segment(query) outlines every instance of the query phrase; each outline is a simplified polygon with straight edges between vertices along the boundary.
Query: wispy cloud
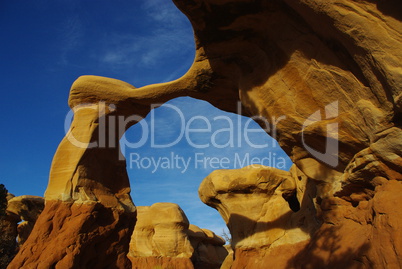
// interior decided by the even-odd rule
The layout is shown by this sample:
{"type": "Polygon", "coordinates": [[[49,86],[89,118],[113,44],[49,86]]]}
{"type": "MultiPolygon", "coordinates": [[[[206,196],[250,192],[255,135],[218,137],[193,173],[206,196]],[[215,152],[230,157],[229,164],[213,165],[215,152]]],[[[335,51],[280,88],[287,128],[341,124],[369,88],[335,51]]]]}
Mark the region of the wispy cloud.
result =
{"type": "Polygon", "coordinates": [[[158,31],[150,33],[146,35],[131,35],[121,36],[117,35],[113,37],[112,36],[113,42],[107,41],[102,53],[100,60],[105,63],[110,64],[118,68],[126,67],[132,65],[146,67],[152,67],[162,60],[167,60],[175,55],[174,54],[183,50],[189,51],[193,48],[187,44],[192,44],[192,42],[181,29],[173,29],[166,32],[158,31]],[[185,42],[186,38],[189,42],[185,42]]]}
{"type": "MultiPolygon", "coordinates": [[[[137,25],[142,31],[122,34],[116,33],[106,37],[100,52],[95,55],[100,58],[101,63],[105,64],[117,70],[123,70],[139,68],[161,68],[168,63],[176,60],[179,55],[184,55],[192,61],[191,55],[194,54],[194,44],[191,26],[183,14],[170,2],[157,0],[145,1],[141,7],[143,15],[143,20],[137,25]]],[[[168,70],[164,68],[164,81],[176,78],[178,74],[183,72],[188,67],[188,63],[183,63],[180,72],[176,69],[168,70]]]]}
{"type": "Polygon", "coordinates": [[[73,17],[70,17],[65,20],[62,25],[61,30],[61,52],[62,50],[61,59],[63,64],[69,64],[68,58],[68,54],[82,45],[82,39],[84,35],[84,30],[80,19],[77,15],[73,17]]]}
{"type": "Polygon", "coordinates": [[[149,17],[156,21],[160,22],[164,24],[166,28],[172,27],[175,28],[181,27],[183,23],[183,16],[179,13],[177,9],[172,3],[165,0],[146,0],[142,6],[144,12],[146,12],[149,17]]]}

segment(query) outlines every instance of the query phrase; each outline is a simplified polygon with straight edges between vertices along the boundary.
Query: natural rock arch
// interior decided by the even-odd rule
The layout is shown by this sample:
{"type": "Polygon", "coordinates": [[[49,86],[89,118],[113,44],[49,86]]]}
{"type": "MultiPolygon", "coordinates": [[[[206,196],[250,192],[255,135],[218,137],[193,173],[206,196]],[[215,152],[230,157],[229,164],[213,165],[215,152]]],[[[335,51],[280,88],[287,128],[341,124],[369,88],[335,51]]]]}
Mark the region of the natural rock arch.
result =
{"type": "MultiPolygon", "coordinates": [[[[136,206],[150,205],[161,201],[179,204],[188,215],[192,224],[196,224],[203,228],[211,229],[219,233],[223,229],[212,228],[214,221],[210,225],[193,222],[202,217],[203,212],[200,207],[204,208],[206,213],[220,214],[199,201],[197,190],[202,180],[215,169],[235,169],[254,164],[258,164],[275,167],[284,170],[289,170],[292,163],[273,138],[269,135],[251,118],[225,112],[202,100],[186,97],[179,97],[171,100],[150,113],[139,123],[129,128],[120,142],[121,150],[126,159],[128,175],[132,186],[131,195],[136,206]],[[189,208],[193,210],[195,206],[197,218],[191,219],[189,208]],[[182,196],[180,192],[185,192],[186,196],[182,196]],[[191,205],[186,207],[188,200],[191,205]],[[161,195],[152,196],[156,193],[161,195]]],[[[221,219],[219,225],[225,227],[221,219]]],[[[242,111],[240,106],[237,111],[242,111]]],[[[268,125],[267,130],[272,128],[268,125]]]]}
{"type": "MultiPolygon", "coordinates": [[[[81,77],[72,85],[68,104],[76,111],[70,134],[83,143],[98,142],[99,121],[104,117],[148,114],[151,103],[162,103],[179,96],[189,96],[205,100],[222,110],[234,112],[239,99],[250,115],[259,115],[269,119],[283,115],[287,117],[277,125],[279,143],[303,173],[314,181],[317,187],[317,199],[323,223],[301,253],[306,257],[315,257],[305,266],[320,266],[335,267],[355,261],[367,266],[401,266],[401,243],[393,240],[401,238],[397,227],[385,227],[386,223],[395,221],[401,213],[392,203],[400,203],[402,153],[401,142],[402,132],[400,127],[402,74],[400,64],[402,57],[401,42],[402,24],[399,17],[388,10],[400,8],[396,0],[379,5],[372,1],[310,1],[305,0],[261,1],[189,1],[175,0],[176,4],[189,18],[194,28],[197,52],[194,64],[182,78],[168,83],[147,86],[137,89],[121,81],[91,76],[81,77]],[[337,246],[323,249],[324,233],[338,236],[337,241],[346,243],[359,239],[361,243],[374,242],[363,254],[357,251],[342,260],[334,260],[330,254],[344,251],[337,246]],[[316,150],[325,152],[327,137],[339,142],[337,164],[330,163],[307,149],[304,145],[314,145],[316,150]],[[337,122],[338,132],[327,132],[326,126],[337,122]],[[320,119],[309,117],[318,111],[327,112],[320,119]],[[312,124],[305,124],[309,118],[312,124]],[[356,235],[355,230],[363,231],[356,235]]],[[[124,162],[118,159],[118,137],[114,137],[115,147],[77,147],[67,137],[60,144],[53,161],[48,188],[45,195],[46,205],[31,235],[9,267],[19,268],[25,265],[38,266],[95,267],[111,265],[121,267],[130,266],[126,257],[130,233],[135,221],[135,208],[129,196],[130,189],[124,162]],[[99,257],[95,252],[108,253],[99,257]]],[[[300,266],[300,255],[291,264],[300,266]]],[[[259,249],[255,257],[261,257],[265,252],[259,249]]],[[[241,265],[242,255],[236,257],[241,265]]],[[[110,137],[105,133],[108,142],[110,137]]]]}
{"type": "Polygon", "coordinates": [[[125,161],[119,152],[119,140],[127,128],[137,122],[126,119],[133,115],[139,115],[141,119],[150,112],[151,104],[166,102],[172,98],[185,95],[198,97],[206,94],[191,90],[193,82],[181,79],[170,83],[148,86],[138,89],[124,82],[113,79],[91,76],[79,77],[72,86],[68,103],[74,112],[74,119],[66,136],[60,144],[52,162],[48,187],[45,194],[46,206],[42,215],[38,220],[37,226],[13,262],[10,267],[36,263],[40,266],[78,266],[77,262],[82,266],[104,266],[110,263],[121,267],[130,266],[126,255],[128,251],[128,245],[135,221],[135,207],[130,198],[130,190],[125,161]],[[111,254],[93,260],[87,252],[92,253],[98,246],[101,251],[107,251],[111,254]],[[42,249],[40,256],[32,255],[31,243],[42,249]],[[80,249],[80,254],[88,258],[78,260],[74,251],[68,251],[69,247],[73,249],[80,249]],[[123,124],[113,126],[111,118],[122,119],[123,124]],[[54,240],[64,242],[55,247],[49,243],[54,240]],[[43,240],[43,234],[49,234],[49,230],[55,232],[43,240]],[[28,260],[22,259],[22,264],[18,264],[20,257],[29,256],[28,260]],[[75,226],[64,220],[75,219],[75,226]],[[103,246],[99,246],[99,240],[104,240],[103,246]],[[84,230],[87,235],[80,237],[84,230]],[[105,225],[98,226],[99,221],[105,225]],[[107,238],[113,240],[108,242],[107,238]]]}

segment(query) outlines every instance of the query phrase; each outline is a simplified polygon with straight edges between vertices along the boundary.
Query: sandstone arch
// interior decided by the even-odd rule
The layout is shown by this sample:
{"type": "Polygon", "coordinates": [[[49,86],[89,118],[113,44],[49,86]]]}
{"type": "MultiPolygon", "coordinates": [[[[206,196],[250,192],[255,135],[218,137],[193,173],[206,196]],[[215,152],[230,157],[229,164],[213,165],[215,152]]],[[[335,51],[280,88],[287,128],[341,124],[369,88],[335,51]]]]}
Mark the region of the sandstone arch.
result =
{"type": "MultiPolygon", "coordinates": [[[[233,0],[222,1],[206,0],[187,1],[175,0],[176,5],[189,17],[194,29],[197,49],[194,64],[182,78],[168,83],[146,86],[138,89],[117,80],[88,76],[79,78],[72,86],[68,104],[73,108],[86,103],[85,109],[76,110],[71,132],[82,142],[96,142],[99,119],[106,116],[146,115],[152,102],[162,103],[179,96],[189,96],[205,100],[225,111],[236,112],[236,101],[240,100],[250,115],[259,115],[269,119],[286,114],[286,119],[277,125],[279,143],[300,170],[316,183],[319,205],[324,223],[317,231],[303,253],[305,257],[316,257],[315,262],[304,267],[319,265],[337,267],[340,261],[331,260],[331,254],[338,249],[323,249],[324,234],[337,234],[339,242],[346,243],[357,239],[374,242],[364,255],[358,252],[350,257],[364,266],[387,266],[400,267],[402,251],[398,226],[386,227],[389,222],[396,223],[401,213],[392,203],[399,204],[402,174],[401,90],[402,80],[401,62],[402,24],[398,15],[390,10],[399,10],[399,2],[390,0],[378,5],[375,1],[317,0],[299,0],[267,1],[233,0]],[[303,141],[324,153],[327,136],[339,142],[338,165],[332,165],[312,155],[306,148],[303,141]],[[307,118],[337,101],[336,114],[303,128],[307,118]],[[339,125],[337,136],[327,132],[326,126],[335,122],[339,125]],[[359,235],[350,230],[350,226],[363,232],[359,235]],[[99,101],[106,104],[105,110],[99,109],[99,101]]],[[[118,148],[80,148],[73,146],[68,139],[63,139],[55,156],[51,171],[44,212],[39,218],[32,234],[9,267],[14,268],[25,266],[105,266],[105,262],[121,267],[129,266],[126,256],[130,230],[135,221],[135,210],[129,195],[129,187],[123,161],[118,161],[118,148]],[[70,238],[47,252],[45,245],[63,235],[63,231],[70,233],[70,238]],[[93,249],[107,253],[102,260],[91,256],[93,249]]]]}

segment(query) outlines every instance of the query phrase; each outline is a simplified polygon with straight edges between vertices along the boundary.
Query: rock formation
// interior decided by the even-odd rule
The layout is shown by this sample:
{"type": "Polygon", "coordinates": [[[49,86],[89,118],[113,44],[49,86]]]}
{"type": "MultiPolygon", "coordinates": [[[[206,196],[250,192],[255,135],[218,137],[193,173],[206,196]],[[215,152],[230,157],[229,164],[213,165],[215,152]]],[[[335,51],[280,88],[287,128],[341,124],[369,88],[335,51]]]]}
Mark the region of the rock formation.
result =
{"type": "Polygon", "coordinates": [[[222,268],[266,268],[267,266],[277,268],[399,268],[400,258],[399,252],[401,244],[398,221],[402,212],[397,205],[401,200],[401,186],[397,180],[376,179],[382,181],[375,190],[375,194],[368,192],[355,192],[350,197],[344,196],[328,198],[320,202],[316,196],[315,183],[294,166],[289,172],[262,166],[250,166],[242,169],[228,170],[217,170],[210,174],[201,184],[199,192],[202,201],[218,210],[226,222],[232,235],[232,244],[235,259],[226,261],[222,268]],[[293,194],[297,200],[290,199],[293,194]]]}
{"type": "MultiPolygon", "coordinates": [[[[246,1],[177,1],[177,4],[192,22],[197,42],[197,60],[208,62],[210,66],[210,96],[216,91],[239,95],[246,114],[260,116],[260,123],[275,138],[297,166],[314,184],[317,189],[316,200],[317,216],[323,224],[311,235],[308,244],[283,267],[326,268],[355,267],[398,268],[402,266],[402,240],[398,231],[400,212],[394,207],[402,201],[400,193],[402,174],[401,90],[402,80],[402,23],[401,8],[396,1],[326,1],[322,0],[246,1]]],[[[249,268],[266,268],[267,264],[251,264],[249,268]]],[[[232,227],[242,225],[242,221],[230,223],[232,227]]],[[[281,268],[271,261],[270,268],[281,268]]]]}
{"type": "Polygon", "coordinates": [[[7,209],[8,214],[12,214],[19,217],[17,222],[22,221],[17,227],[18,238],[17,239],[19,245],[23,244],[31,233],[36,221],[43,210],[44,206],[44,199],[38,196],[24,195],[22,196],[14,197],[8,200],[8,204],[7,209]]]}
{"type": "Polygon", "coordinates": [[[135,209],[129,194],[130,188],[124,160],[119,159],[118,135],[107,132],[108,116],[120,116],[128,112],[124,102],[118,104],[117,99],[123,99],[127,90],[132,88],[119,81],[88,77],[73,85],[70,95],[69,103],[74,112],[74,118],[69,132],[60,144],[54,157],[50,173],[49,183],[45,195],[46,205],[36,224],[35,228],[8,268],[21,268],[26,266],[40,268],[56,267],[63,268],[103,268],[107,267],[122,268],[130,268],[130,263],[126,256],[130,238],[135,221],[135,209]],[[93,94],[99,98],[92,103],[87,99],[89,94],[93,94]],[[102,141],[110,143],[104,145],[102,141]],[[109,107],[112,102],[115,106],[109,107]]]}
{"type": "Polygon", "coordinates": [[[193,263],[195,269],[210,268],[220,268],[223,262],[226,258],[229,252],[227,245],[224,245],[225,241],[222,237],[218,236],[210,230],[200,228],[195,225],[190,224],[189,228],[187,232],[192,246],[194,250],[193,255],[191,259],[193,263]]]}
{"type": "Polygon", "coordinates": [[[0,214],[0,268],[6,268],[20,247],[26,240],[32,231],[36,221],[43,209],[44,205],[44,200],[42,197],[26,195],[16,197],[8,192],[6,199],[7,200],[5,213],[0,214]]]}
{"type": "MultiPolygon", "coordinates": [[[[294,227],[298,239],[280,239],[281,253],[293,251],[285,267],[324,268],[354,267],[402,268],[402,248],[400,215],[402,168],[402,89],[402,15],[400,2],[393,0],[370,1],[322,0],[284,0],[262,1],[240,0],[174,0],[177,6],[187,15],[193,26],[196,42],[196,57],[190,70],[181,78],[172,82],[136,88],[121,81],[93,76],[81,77],[73,84],[68,103],[74,111],[74,118],[69,132],[60,144],[53,161],[48,187],[45,195],[46,205],[32,233],[9,268],[32,267],[126,267],[131,265],[126,257],[131,231],[135,221],[135,208],[129,196],[130,189],[123,159],[119,155],[118,141],[126,129],[150,111],[150,104],[162,103],[179,96],[189,96],[205,100],[225,111],[237,112],[237,101],[241,101],[243,108],[241,114],[260,117],[259,124],[274,137],[306,178],[306,192],[297,193],[302,212],[289,215],[273,206],[273,211],[295,220],[304,214],[303,208],[312,206],[300,196],[316,189],[314,204],[317,212],[316,217],[308,214],[302,224],[292,225],[278,228],[278,234],[290,235],[294,227]],[[306,245],[293,248],[296,241],[306,245]],[[321,225],[314,230],[316,218],[321,225]]],[[[276,234],[266,222],[264,232],[256,233],[246,225],[245,240],[241,235],[242,223],[234,220],[255,217],[231,212],[234,208],[221,210],[237,237],[234,243],[237,248],[255,241],[268,245],[276,243],[270,239],[264,238],[263,234],[276,234]]],[[[290,199],[288,186],[265,187],[275,195],[261,195],[264,207],[272,199],[282,201],[279,194],[284,191],[284,197],[290,199]]],[[[246,257],[253,257],[253,268],[266,268],[266,264],[257,264],[263,259],[261,250],[255,255],[237,255],[235,249],[234,264],[245,264],[246,257]]],[[[295,174],[284,176],[283,172],[271,171],[268,182],[279,182],[271,178],[287,178],[285,186],[295,174]]],[[[240,184],[237,197],[248,194],[249,188],[240,184]]],[[[276,217],[269,216],[268,211],[257,212],[268,222],[276,217]]],[[[284,264],[283,260],[269,264],[274,268],[284,264]]],[[[231,191],[232,187],[221,184],[222,191],[231,191]]]]}
{"type": "MultiPolygon", "coordinates": [[[[246,114],[261,117],[275,127],[273,135],[299,168],[309,176],[322,182],[320,196],[330,195],[341,188],[340,177],[355,155],[376,143],[381,144],[393,139],[396,145],[400,133],[399,118],[401,111],[400,100],[402,75],[400,67],[401,55],[400,51],[402,24],[397,17],[389,16],[380,6],[391,6],[394,1],[378,4],[367,1],[292,1],[210,1],[185,1],[175,0],[177,4],[192,22],[197,42],[197,55],[195,69],[201,60],[209,64],[209,100],[214,99],[214,92],[225,92],[229,95],[239,94],[246,114]],[[332,142],[339,143],[339,154],[335,151],[325,154],[332,142]]],[[[385,157],[399,151],[394,147],[393,152],[376,150],[373,155],[386,166],[394,166],[399,163],[393,157],[385,157]]]]}
{"type": "Polygon", "coordinates": [[[170,203],[158,203],[151,206],[143,206],[137,207],[137,222],[130,243],[130,251],[128,256],[132,262],[132,268],[153,268],[159,266],[162,268],[181,268],[185,269],[192,268],[219,268],[228,253],[223,246],[225,241],[209,230],[201,229],[194,225],[190,225],[186,216],[178,205],[170,203]]]}
{"type": "Polygon", "coordinates": [[[260,268],[272,264],[274,268],[286,268],[287,261],[297,254],[308,243],[311,234],[315,232],[319,226],[320,222],[316,217],[316,211],[313,199],[316,191],[313,183],[294,166],[289,172],[259,165],[252,165],[241,169],[225,170],[217,170],[211,173],[202,183],[199,189],[199,194],[202,201],[218,210],[227,224],[232,236],[232,247],[234,251],[235,261],[228,261],[227,268],[260,268]]]}
{"type": "Polygon", "coordinates": [[[270,264],[276,268],[286,268],[289,260],[308,243],[310,236],[319,226],[320,220],[316,218],[316,211],[314,203],[316,189],[313,183],[294,166],[289,172],[273,168],[256,165],[252,165],[242,169],[228,170],[216,170],[204,180],[200,187],[199,192],[202,201],[218,210],[226,222],[232,234],[232,247],[236,250],[234,254],[236,258],[230,268],[262,268],[270,264]]]}

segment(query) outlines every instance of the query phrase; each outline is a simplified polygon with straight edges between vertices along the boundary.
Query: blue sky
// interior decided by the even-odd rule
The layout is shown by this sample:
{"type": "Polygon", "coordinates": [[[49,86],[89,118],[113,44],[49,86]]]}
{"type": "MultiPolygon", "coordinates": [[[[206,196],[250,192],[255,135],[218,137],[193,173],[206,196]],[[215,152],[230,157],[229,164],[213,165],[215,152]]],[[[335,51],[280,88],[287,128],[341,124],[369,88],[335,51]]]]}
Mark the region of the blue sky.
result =
{"type": "MultiPolygon", "coordinates": [[[[64,136],[64,121],[69,109],[67,102],[70,86],[76,78],[82,75],[99,75],[123,80],[137,87],[154,83],[170,81],[183,75],[192,63],[194,55],[194,44],[191,26],[186,17],[168,0],[105,1],[49,0],[23,1],[1,0],[0,5],[0,68],[1,74],[0,86],[3,102],[0,107],[1,129],[0,181],[14,195],[43,195],[46,188],[51,160],[59,143],[64,136]]],[[[223,112],[203,101],[183,97],[168,102],[168,106],[158,108],[145,119],[150,132],[153,125],[156,132],[152,140],[150,135],[142,147],[121,146],[127,159],[127,167],[131,183],[133,200],[136,205],[150,205],[157,202],[174,202],[181,206],[192,223],[203,228],[209,228],[220,234],[225,225],[217,212],[199,201],[197,191],[202,180],[216,168],[238,168],[247,162],[247,158],[256,160],[271,157],[271,164],[287,169],[291,164],[277,145],[266,134],[259,131],[249,131],[245,139],[244,129],[257,130],[258,126],[247,118],[223,112]],[[187,169],[179,163],[167,163],[174,158],[188,162],[187,169]],[[181,125],[202,132],[182,133],[181,125]],[[224,163],[219,165],[204,160],[213,157],[220,161],[224,159],[224,163]],[[250,144],[268,145],[257,149],[250,144]],[[175,145],[163,147],[170,143],[175,145]],[[201,145],[200,149],[193,145],[201,145]]],[[[144,125],[136,124],[125,135],[126,146],[140,140],[144,125]]]]}

